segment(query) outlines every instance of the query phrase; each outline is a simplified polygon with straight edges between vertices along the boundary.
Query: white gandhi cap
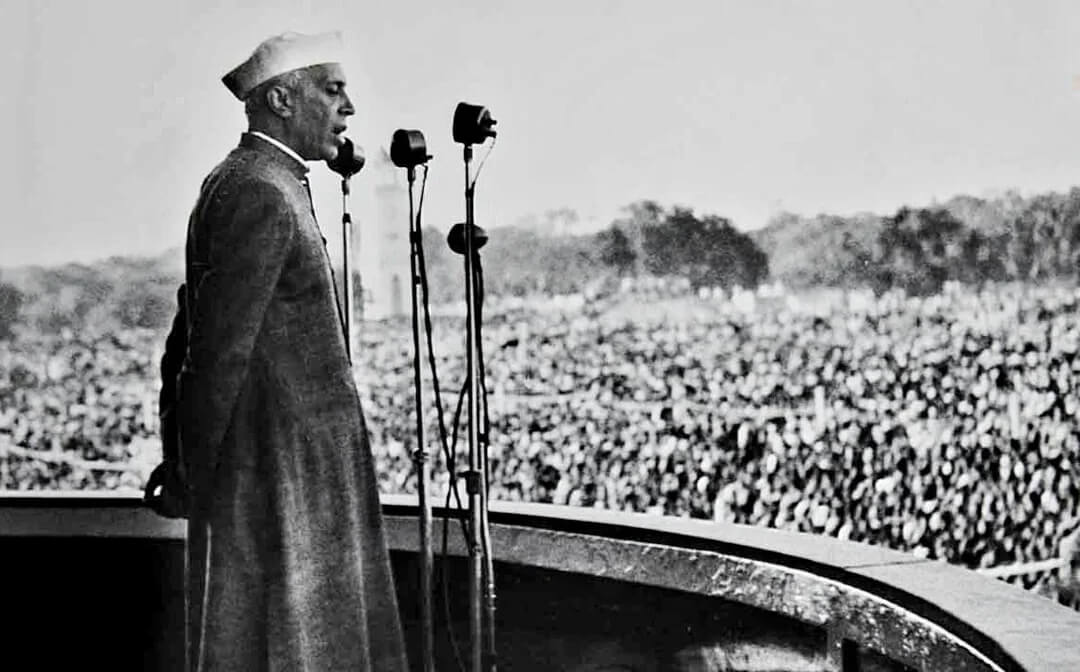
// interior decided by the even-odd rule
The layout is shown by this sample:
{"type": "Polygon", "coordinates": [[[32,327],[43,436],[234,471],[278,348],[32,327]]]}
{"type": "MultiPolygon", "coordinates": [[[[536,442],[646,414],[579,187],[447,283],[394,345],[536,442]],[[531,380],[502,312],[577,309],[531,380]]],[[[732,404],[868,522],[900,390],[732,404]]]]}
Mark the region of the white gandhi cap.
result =
{"type": "Polygon", "coordinates": [[[272,78],[290,71],[315,65],[341,62],[344,50],[341,32],[332,32],[309,35],[290,32],[268,38],[257,47],[249,58],[224,76],[221,81],[239,100],[244,100],[255,87],[272,78]]]}

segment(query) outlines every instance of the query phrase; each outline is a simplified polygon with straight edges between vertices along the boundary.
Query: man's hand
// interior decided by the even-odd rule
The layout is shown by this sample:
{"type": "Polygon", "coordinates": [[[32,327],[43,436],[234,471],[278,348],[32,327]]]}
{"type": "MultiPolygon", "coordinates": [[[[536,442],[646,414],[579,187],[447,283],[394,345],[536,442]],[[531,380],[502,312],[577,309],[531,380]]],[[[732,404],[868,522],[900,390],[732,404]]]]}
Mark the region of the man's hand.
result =
{"type": "Polygon", "coordinates": [[[187,480],[180,462],[172,460],[165,460],[154,469],[149,478],[144,491],[144,503],[159,515],[169,518],[188,518],[190,500],[187,487],[187,480]]]}

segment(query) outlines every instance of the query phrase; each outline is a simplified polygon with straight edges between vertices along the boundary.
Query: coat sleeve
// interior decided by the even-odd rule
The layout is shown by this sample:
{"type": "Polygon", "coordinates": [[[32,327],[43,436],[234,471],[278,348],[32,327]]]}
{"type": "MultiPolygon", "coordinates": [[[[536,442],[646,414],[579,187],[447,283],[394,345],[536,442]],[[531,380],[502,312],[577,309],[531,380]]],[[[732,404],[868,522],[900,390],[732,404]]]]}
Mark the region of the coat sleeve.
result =
{"type": "Polygon", "coordinates": [[[189,287],[190,324],[187,354],[179,383],[181,443],[185,461],[192,465],[192,471],[212,474],[242,385],[248,371],[249,361],[267,309],[291,247],[296,227],[294,210],[280,189],[268,182],[254,180],[222,187],[209,198],[196,233],[206,241],[206,267],[194,287],[189,287]]]}
{"type": "Polygon", "coordinates": [[[187,336],[186,295],[186,286],[181,284],[177,292],[177,311],[165,344],[165,350],[160,362],[161,386],[159,396],[159,410],[160,428],[163,447],[163,460],[174,461],[179,458],[178,443],[179,438],[176,423],[176,394],[177,380],[186,352],[187,336]]]}

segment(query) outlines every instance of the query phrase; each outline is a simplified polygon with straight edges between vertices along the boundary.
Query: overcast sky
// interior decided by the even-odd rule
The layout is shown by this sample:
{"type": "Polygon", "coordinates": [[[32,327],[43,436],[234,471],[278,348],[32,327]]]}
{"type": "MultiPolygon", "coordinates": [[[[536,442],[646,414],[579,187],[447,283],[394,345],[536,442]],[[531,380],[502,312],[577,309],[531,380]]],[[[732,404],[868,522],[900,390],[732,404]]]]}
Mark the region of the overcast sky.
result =
{"type": "MultiPolygon", "coordinates": [[[[182,245],[187,218],[203,175],[233,147],[245,125],[241,107],[220,83],[220,76],[247,57],[260,40],[279,31],[342,29],[349,43],[349,85],[358,110],[349,134],[371,154],[400,127],[424,130],[433,159],[425,222],[444,227],[463,218],[461,149],[449,136],[453,109],[462,100],[489,106],[501,133],[476,192],[479,224],[500,226],[551,208],[570,207],[595,224],[606,224],[626,204],[644,197],[731,217],[740,228],[756,228],[781,209],[801,213],[890,212],[900,205],[1015,188],[1026,194],[1080,185],[1080,2],[951,0],[947,2],[795,1],[610,2],[578,0],[431,2],[152,0],[6,0],[0,10],[0,51],[6,54],[7,87],[0,99],[0,135],[4,140],[1,266],[92,260],[119,253],[156,253],[182,245]]],[[[324,226],[340,217],[336,179],[315,165],[319,210],[324,226]]]]}

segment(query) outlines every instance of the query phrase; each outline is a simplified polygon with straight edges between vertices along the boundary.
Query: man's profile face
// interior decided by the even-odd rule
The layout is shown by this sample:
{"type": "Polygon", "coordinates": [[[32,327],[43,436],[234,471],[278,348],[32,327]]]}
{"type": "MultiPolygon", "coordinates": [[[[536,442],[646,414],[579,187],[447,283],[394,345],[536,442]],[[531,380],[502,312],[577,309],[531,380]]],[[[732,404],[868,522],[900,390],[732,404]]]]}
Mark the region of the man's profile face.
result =
{"type": "Polygon", "coordinates": [[[331,160],[336,157],[346,128],[347,117],[354,114],[354,108],[345,90],[346,82],[343,68],[338,64],[325,64],[306,68],[297,91],[295,113],[289,120],[294,140],[297,145],[294,149],[306,160],[331,160]]]}

